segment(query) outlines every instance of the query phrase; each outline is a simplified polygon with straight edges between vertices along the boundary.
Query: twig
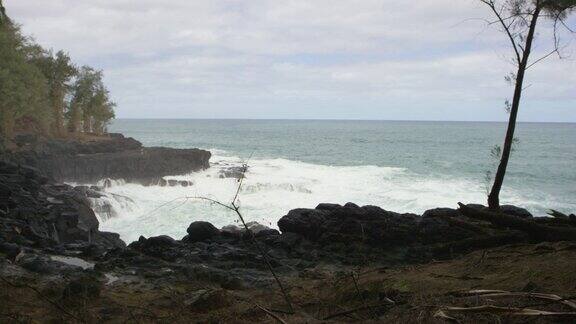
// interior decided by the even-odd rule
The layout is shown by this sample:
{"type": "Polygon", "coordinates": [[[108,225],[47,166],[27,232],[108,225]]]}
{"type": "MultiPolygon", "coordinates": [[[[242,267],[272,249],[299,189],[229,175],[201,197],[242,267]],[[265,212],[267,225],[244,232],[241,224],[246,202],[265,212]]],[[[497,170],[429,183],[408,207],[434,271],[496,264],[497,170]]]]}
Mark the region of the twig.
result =
{"type": "Polygon", "coordinates": [[[559,53],[559,50],[556,46],[556,48],[547,54],[539,58],[526,67],[526,70],[530,69],[533,66],[542,61],[546,59],[552,55],[556,53],[559,53]]]}
{"type": "Polygon", "coordinates": [[[236,213],[246,231],[250,236],[251,240],[262,256],[268,269],[274,278],[286,302],[291,314],[295,313],[290,296],[273,268],[266,251],[261,247],[254,234],[249,228],[243,216],[240,211],[240,207],[236,203],[238,199],[248,166],[245,162],[244,162],[241,176],[238,182],[238,187],[232,202],[228,205],[214,199],[206,197],[185,197],[187,198],[198,199],[208,201],[227,209],[231,210],[236,213]]]}
{"type": "Polygon", "coordinates": [[[516,40],[512,34],[512,33],[509,26],[505,23],[504,19],[501,14],[496,8],[494,4],[486,0],[479,0],[482,2],[490,7],[490,8],[498,19],[504,30],[509,38],[515,54],[517,62],[519,65],[521,62],[521,54],[519,49],[518,48],[516,40]]]}
{"type": "Polygon", "coordinates": [[[248,227],[243,217],[235,203],[233,201],[232,205],[234,210],[240,219],[244,227],[249,234],[254,244],[264,259],[267,266],[269,270],[273,276],[279,287],[289,308],[290,312],[294,313],[293,303],[292,305],[291,299],[287,291],[271,265],[268,255],[260,245],[257,240],[254,234],[248,227]]]}
{"type": "Polygon", "coordinates": [[[275,314],[268,310],[262,306],[258,304],[255,304],[255,306],[277,321],[282,324],[286,324],[288,323],[281,318],[275,314]]]}
{"type": "MultiPolygon", "coordinates": [[[[361,298],[364,305],[364,306],[368,306],[366,300],[365,296],[361,294],[356,276],[354,272],[351,272],[350,274],[354,283],[355,287],[358,297],[360,297],[361,298]]],[[[375,320],[377,317],[377,316],[373,311],[372,309],[369,309],[372,316],[375,320]]]]}

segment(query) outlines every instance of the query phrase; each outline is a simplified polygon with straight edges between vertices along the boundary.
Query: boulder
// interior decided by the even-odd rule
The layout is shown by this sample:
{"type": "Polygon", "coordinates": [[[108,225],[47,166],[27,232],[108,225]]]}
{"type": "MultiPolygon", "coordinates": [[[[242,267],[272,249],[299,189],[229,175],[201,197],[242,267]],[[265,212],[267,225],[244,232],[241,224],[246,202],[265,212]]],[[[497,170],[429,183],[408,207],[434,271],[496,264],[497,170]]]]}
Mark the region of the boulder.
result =
{"type": "Polygon", "coordinates": [[[187,242],[198,242],[208,240],[220,235],[220,231],[215,227],[211,223],[203,221],[197,221],[190,224],[187,230],[188,235],[187,242]]]}
{"type": "Polygon", "coordinates": [[[93,233],[92,239],[92,243],[97,245],[106,249],[122,248],[126,247],[126,243],[121,239],[119,234],[110,232],[96,231],[98,232],[93,233]]]}
{"type": "Polygon", "coordinates": [[[429,244],[442,243],[468,239],[484,233],[481,228],[464,220],[465,219],[458,214],[452,214],[448,209],[443,209],[441,210],[436,210],[432,213],[428,213],[419,220],[414,236],[418,238],[418,241],[424,244],[429,244]],[[455,217],[449,215],[459,215],[455,217]]]}
{"type": "MultiPolygon", "coordinates": [[[[295,233],[311,241],[329,243],[339,242],[348,243],[358,242],[378,246],[399,246],[413,244],[419,241],[418,233],[421,217],[413,214],[400,214],[384,210],[375,206],[368,206],[360,207],[352,203],[348,203],[344,206],[320,204],[317,209],[296,209],[291,211],[279,220],[278,225],[282,233],[295,233]]],[[[445,226],[445,222],[439,221],[445,226]]]]}
{"type": "Polygon", "coordinates": [[[509,215],[516,216],[520,218],[527,219],[533,218],[533,215],[527,210],[523,208],[511,205],[502,205],[501,207],[500,205],[500,210],[504,213],[509,215]]]}
{"type": "Polygon", "coordinates": [[[289,211],[287,215],[281,218],[278,222],[278,227],[282,233],[288,233],[286,232],[296,233],[313,240],[318,238],[322,226],[330,213],[330,211],[314,209],[295,209],[289,211]]]}
{"type": "MultiPolygon", "coordinates": [[[[515,216],[520,218],[527,219],[533,218],[533,215],[527,210],[523,208],[511,205],[501,205],[500,208],[500,212],[501,212],[508,215],[515,216]]],[[[480,210],[485,211],[489,210],[487,206],[482,205],[478,204],[468,204],[465,206],[472,208],[480,210]]]]}
{"type": "Polygon", "coordinates": [[[341,207],[342,206],[338,204],[328,203],[321,203],[314,209],[319,210],[324,210],[331,211],[341,207]]]}
{"type": "Polygon", "coordinates": [[[436,208],[434,209],[428,210],[423,213],[422,217],[425,218],[446,217],[459,217],[461,216],[460,212],[456,209],[448,208],[436,208]]]}
{"type": "MultiPolygon", "coordinates": [[[[262,237],[272,235],[278,235],[280,234],[278,230],[270,228],[255,221],[251,221],[246,223],[249,230],[257,237],[262,237]]],[[[221,232],[224,235],[234,237],[241,237],[246,234],[246,229],[242,226],[232,225],[229,225],[222,227],[221,232]]]]}
{"type": "Polygon", "coordinates": [[[171,236],[164,235],[160,235],[162,236],[150,237],[149,239],[145,240],[145,244],[148,246],[162,246],[167,247],[174,246],[178,245],[177,241],[170,237],[171,236]]]}

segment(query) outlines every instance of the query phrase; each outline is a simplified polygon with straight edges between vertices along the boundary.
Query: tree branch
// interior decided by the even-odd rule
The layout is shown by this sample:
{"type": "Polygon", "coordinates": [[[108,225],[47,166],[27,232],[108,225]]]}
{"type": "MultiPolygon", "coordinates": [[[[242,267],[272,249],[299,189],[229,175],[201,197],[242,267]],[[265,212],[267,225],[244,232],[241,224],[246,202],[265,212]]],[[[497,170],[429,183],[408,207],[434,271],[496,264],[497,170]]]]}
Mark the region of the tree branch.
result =
{"type": "Polygon", "coordinates": [[[514,37],[510,29],[506,23],[505,23],[504,19],[501,14],[496,8],[494,4],[494,2],[486,0],[479,0],[483,3],[490,7],[490,8],[496,16],[498,20],[508,36],[514,50],[516,57],[517,63],[520,64],[521,62],[521,57],[519,49],[514,37]]]}
{"type": "Polygon", "coordinates": [[[559,56],[559,50],[560,49],[556,48],[554,50],[536,60],[532,63],[527,66],[526,69],[527,70],[529,69],[536,64],[546,59],[556,53],[558,53],[559,56]]]}

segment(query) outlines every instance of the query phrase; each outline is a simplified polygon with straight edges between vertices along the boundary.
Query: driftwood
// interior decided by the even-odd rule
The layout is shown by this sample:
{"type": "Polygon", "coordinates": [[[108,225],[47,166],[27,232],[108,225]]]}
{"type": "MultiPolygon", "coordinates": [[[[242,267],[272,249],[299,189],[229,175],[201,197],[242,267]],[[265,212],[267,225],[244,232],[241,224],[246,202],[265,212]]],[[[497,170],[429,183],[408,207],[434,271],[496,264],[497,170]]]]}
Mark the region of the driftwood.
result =
{"type": "Polygon", "coordinates": [[[555,218],[563,220],[567,220],[566,221],[570,219],[568,215],[565,214],[560,212],[553,209],[549,209],[551,210],[548,213],[549,215],[554,217],[555,218]]]}
{"type": "Polygon", "coordinates": [[[555,312],[539,310],[527,308],[501,307],[500,306],[484,305],[485,306],[467,307],[446,307],[436,312],[434,316],[436,317],[455,321],[456,319],[452,316],[459,314],[477,314],[486,313],[499,315],[520,316],[544,316],[548,317],[552,316],[572,319],[576,319],[576,312],[555,312]]]}
{"type": "Polygon", "coordinates": [[[549,209],[551,210],[547,213],[554,218],[551,220],[553,220],[557,223],[559,223],[568,224],[572,226],[576,226],[576,215],[573,214],[569,215],[562,213],[553,209],[549,209]]]}
{"type": "Polygon", "coordinates": [[[493,297],[522,297],[538,299],[542,299],[563,304],[575,310],[576,310],[576,303],[571,300],[575,298],[564,298],[554,294],[535,293],[527,292],[512,292],[500,290],[473,290],[465,292],[452,294],[452,295],[463,297],[493,297]]]}
{"type": "Polygon", "coordinates": [[[576,229],[561,227],[555,227],[542,225],[530,220],[526,220],[518,217],[509,215],[495,211],[481,210],[467,206],[461,203],[458,203],[460,207],[459,210],[463,215],[471,218],[490,222],[491,223],[496,226],[519,230],[528,234],[532,240],[541,242],[544,241],[552,242],[561,241],[576,241],[576,229]]]}
{"type": "Polygon", "coordinates": [[[268,310],[262,306],[257,304],[255,304],[255,306],[277,321],[278,322],[282,324],[286,324],[288,323],[281,318],[275,314],[268,310]]]}

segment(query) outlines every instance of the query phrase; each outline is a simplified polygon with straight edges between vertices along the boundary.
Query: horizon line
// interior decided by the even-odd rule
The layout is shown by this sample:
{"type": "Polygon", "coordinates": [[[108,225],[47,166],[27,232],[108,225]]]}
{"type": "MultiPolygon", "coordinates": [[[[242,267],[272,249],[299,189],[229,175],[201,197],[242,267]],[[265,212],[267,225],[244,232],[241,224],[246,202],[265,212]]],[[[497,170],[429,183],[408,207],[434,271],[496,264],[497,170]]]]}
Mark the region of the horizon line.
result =
{"type": "MultiPolygon", "coordinates": [[[[428,119],[430,120],[422,119],[350,119],[328,118],[174,118],[152,117],[135,118],[133,117],[124,117],[120,118],[116,118],[113,120],[231,120],[254,121],[365,121],[367,122],[371,121],[394,122],[458,122],[495,123],[508,123],[508,121],[490,120],[440,120],[428,119]]],[[[517,121],[517,123],[536,123],[559,124],[576,124],[576,121],[517,121]]]]}

